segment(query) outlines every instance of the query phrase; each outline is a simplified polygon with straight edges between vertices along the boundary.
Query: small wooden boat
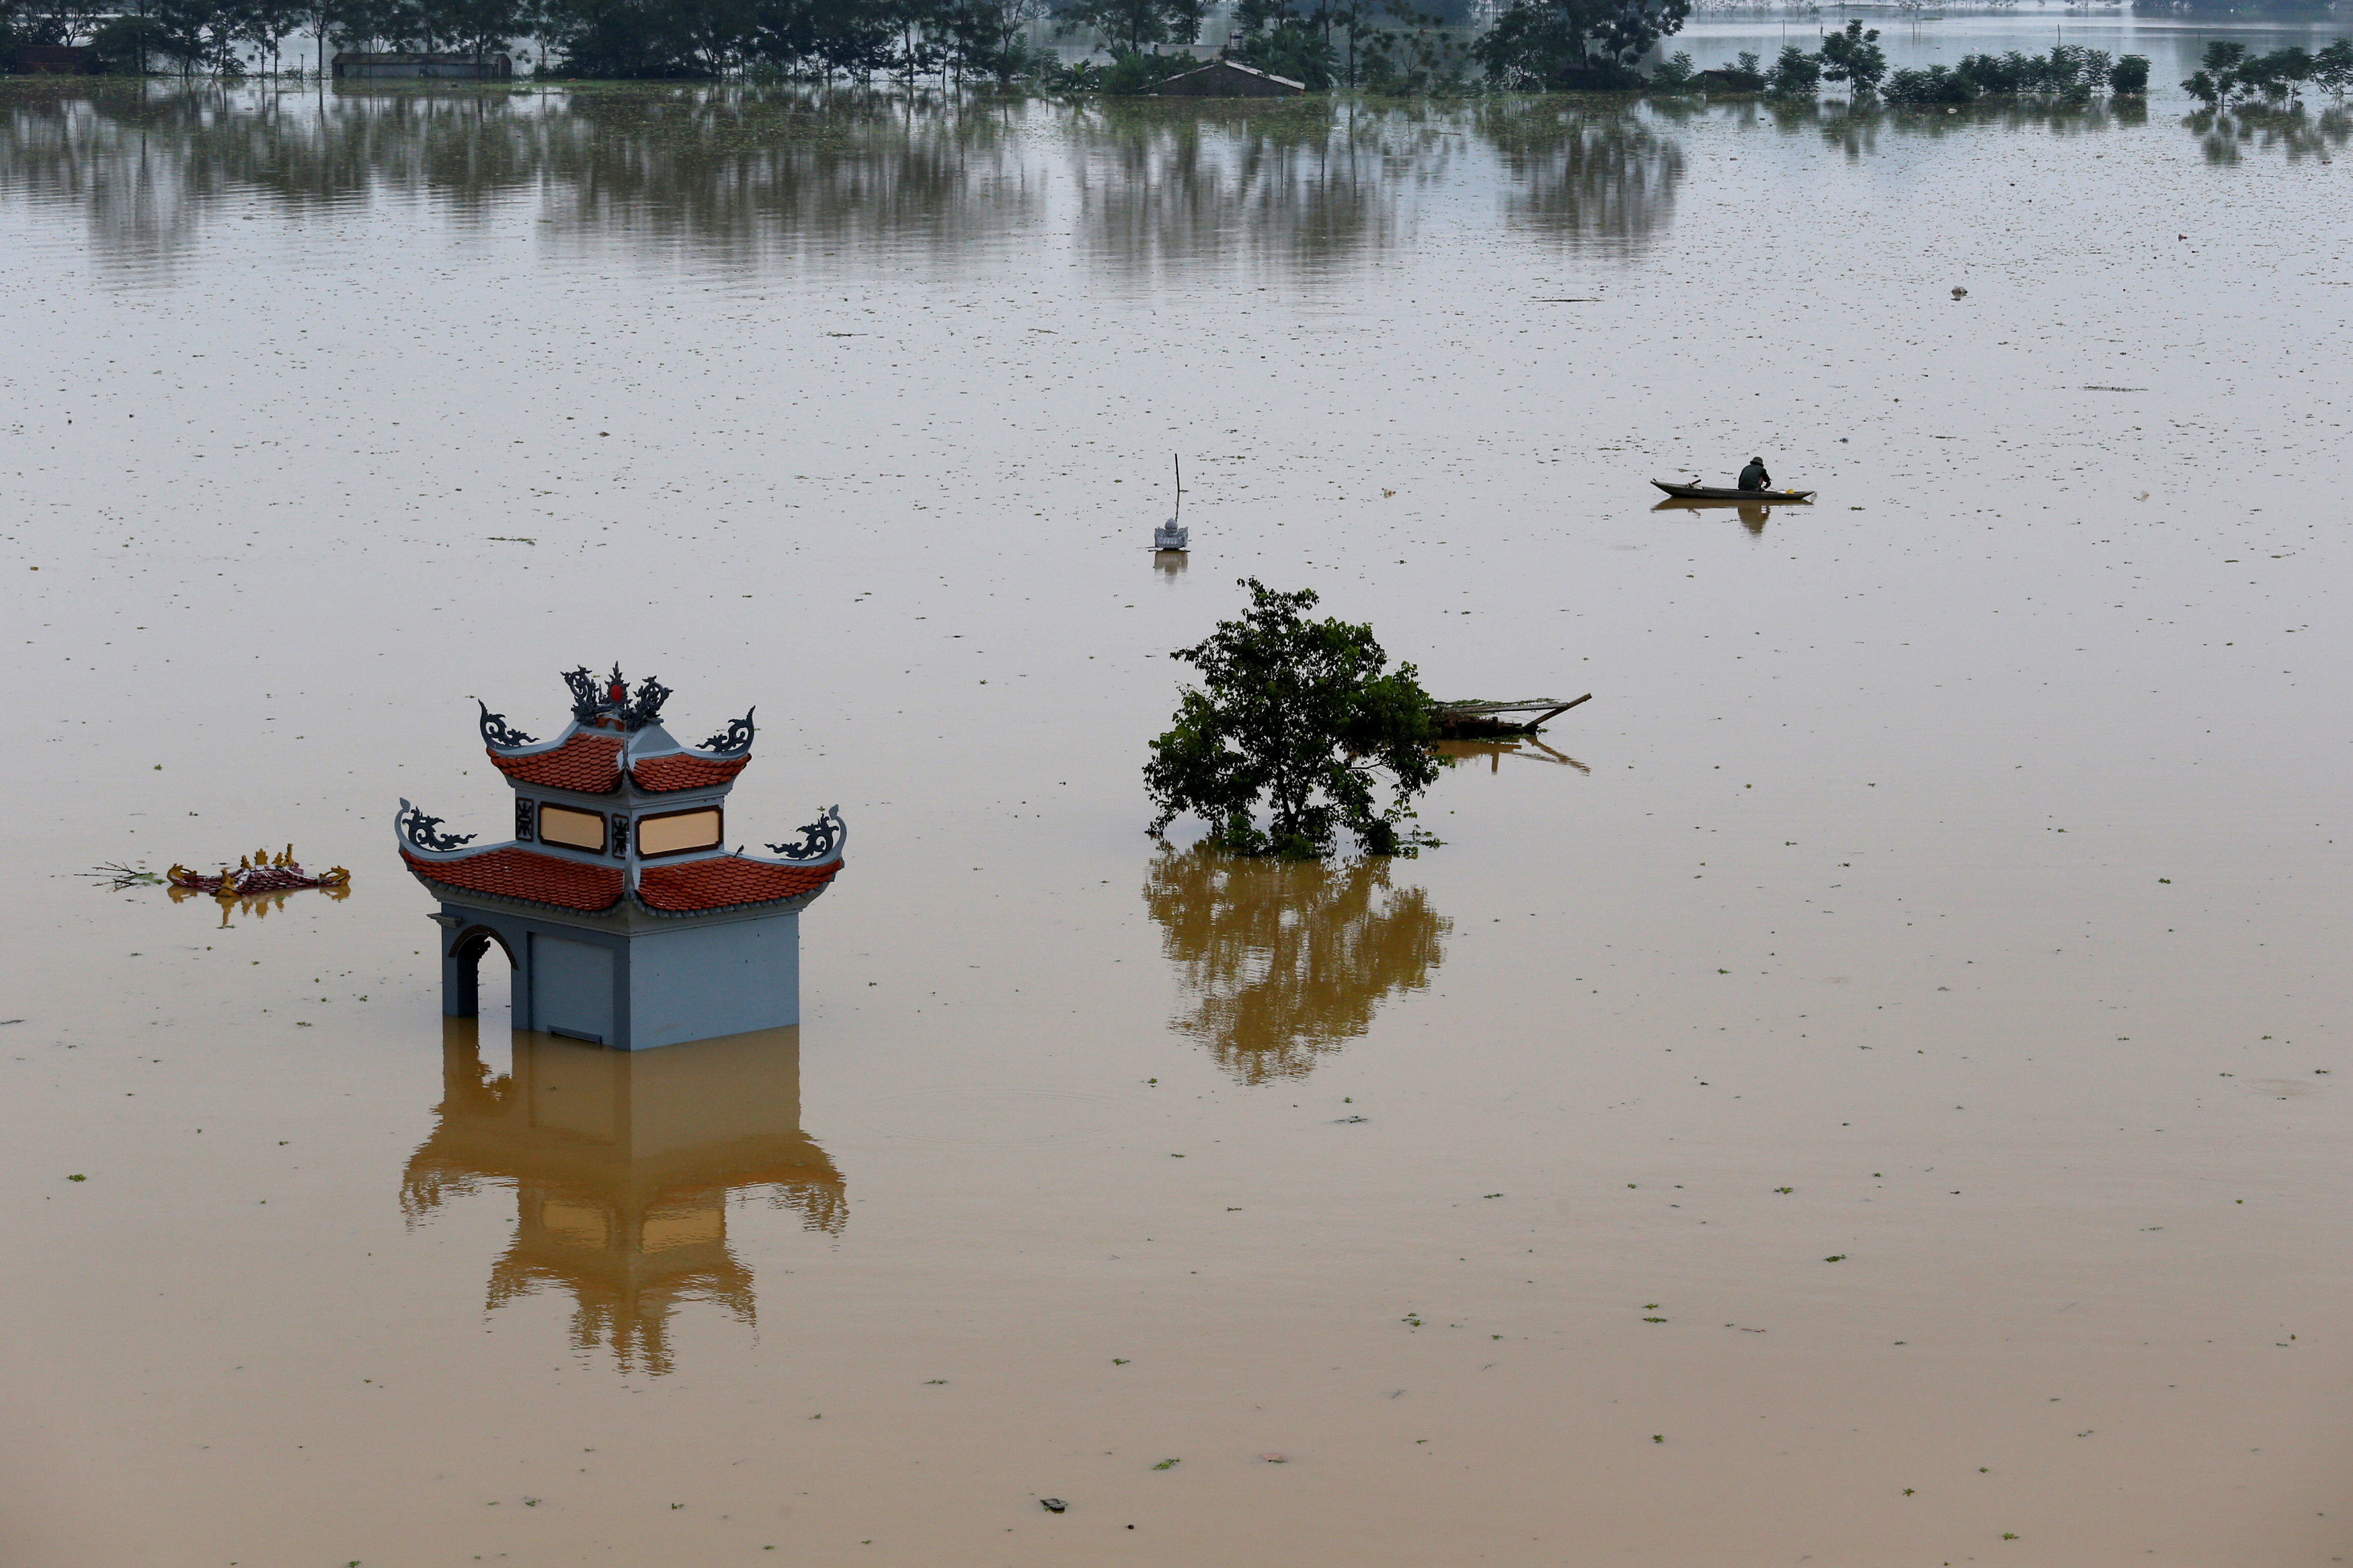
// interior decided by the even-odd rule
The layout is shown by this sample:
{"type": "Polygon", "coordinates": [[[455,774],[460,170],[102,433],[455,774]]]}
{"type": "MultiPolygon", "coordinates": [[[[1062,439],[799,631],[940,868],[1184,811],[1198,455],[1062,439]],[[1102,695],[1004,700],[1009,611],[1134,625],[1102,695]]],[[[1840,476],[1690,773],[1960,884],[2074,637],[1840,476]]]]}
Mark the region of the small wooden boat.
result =
{"type": "Polygon", "coordinates": [[[1815,492],[1787,489],[1776,490],[1746,490],[1737,489],[1679,484],[1653,479],[1651,483],[1668,495],[1679,500],[1761,503],[1810,503],[1815,492]]]}
{"type": "Polygon", "coordinates": [[[1591,700],[1590,692],[1572,700],[1541,699],[1493,703],[1473,700],[1438,702],[1436,713],[1438,738],[1447,741],[1481,740],[1507,736],[1535,735],[1542,725],[1559,713],[1591,700]],[[1504,714],[1535,713],[1534,719],[1519,720],[1504,718],[1504,714]]]}

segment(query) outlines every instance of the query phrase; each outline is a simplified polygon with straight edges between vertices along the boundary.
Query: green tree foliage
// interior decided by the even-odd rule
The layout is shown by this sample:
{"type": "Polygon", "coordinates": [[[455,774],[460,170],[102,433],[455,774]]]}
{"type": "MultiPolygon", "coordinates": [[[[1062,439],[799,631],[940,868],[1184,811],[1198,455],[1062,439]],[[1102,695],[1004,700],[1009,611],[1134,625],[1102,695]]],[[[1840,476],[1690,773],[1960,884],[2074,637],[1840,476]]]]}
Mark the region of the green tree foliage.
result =
{"type": "Polygon", "coordinates": [[[90,40],[101,70],[109,75],[141,75],[171,58],[162,26],[154,16],[126,14],[110,18],[97,28],[90,40]]]}
{"type": "Polygon", "coordinates": [[[1757,53],[1745,51],[1737,55],[1735,64],[1729,67],[1717,68],[1719,76],[1724,77],[1727,89],[1741,92],[1754,92],[1765,90],[1768,79],[1757,53]]]}
{"type": "Polygon", "coordinates": [[[1813,97],[1819,89],[1821,78],[1821,65],[1817,58],[1795,45],[1785,45],[1767,78],[1767,90],[1776,97],[1795,99],[1813,97]]]}
{"type": "Polygon", "coordinates": [[[243,73],[241,48],[244,18],[236,9],[222,5],[215,0],[155,0],[150,14],[155,25],[160,52],[181,69],[231,76],[243,73]]]}
{"type": "Polygon", "coordinates": [[[115,7],[102,0],[0,0],[0,44],[12,47],[25,45],[75,46],[89,42],[103,20],[115,7]]]}
{"type": "Polygon", "coordinates": [[[1201,15],[1200,0],[1070,0],[1059,12],[1065,32],[1092,29],[1116,55],[1140,55],[1149,47],[1168,43],[1189,44],[1198,37],[1201,15]]]}
{"type": "Polygon", "coordinates": [[[1880,35],[1877,29],[1865,29],[1861,20],[1850,20],[1843,31],[1827,35],[1818,56],[1825,79],[1848,83],[1855,97],[1874,95],[1888,68],[1886,59],[1877,42],[1880,35]]]}
{"type": "Polygon", "coordinates": [[[1458,93],[1465,90],[1472,60],[1469,47],[1443,11],[1422,12],[1402,0],[1388,0],[1383,26],[1367,29],[1360,37],[1352,29],[1348,36],[1351,47],[1343,69],[1351,82],[1382,93],[1458,93]]]}
{"type": "MultiPolygon", "coordinates": [[[[1997,97],[2053,97],[2080,103],[2106,91],[2127,96],[2145,93],[2151,62],[2145,57],[2132,54],[2115,59],[2104,51],[2058,45],[2046,55],[2027,55],[2015,50],[2000,55],[1966,55],[1951,72],[1979,94],[1997,97]]],[[[1889,97],[1894,100],[1894,77],[1891,77],[1889,97]]]]}
{"type": "Polygon", "coordinates": [[[1338,830],[1352,831],[1368,854],[1408,854],[1435,840],[1399,826],[1411,818],[1410,802],[1436,780],[1434,706],[1411,663],[1391,668],[1369,626],[1305,616],[1319,600],[1311,589],[1285,595],[1248,578],[1252,604],[1240,618],[1220,622],[1209,639],[1170,655],[1197,668],[1202,684],[1185,689],[1172,727],[1155,741],[1145,773],[1147,791],[1159,810],[1150,830],[1157,836],[1181,813],[1191,812],[1210,823],[1215,841],[1231,852],[1310,859],[1329,852],[1338,830]],[[1376,785],[1384,773],[1389,780],[1389,805],[1380,806],[1376,785]],[[1271,819],[1261,830],[1252,817],[1262,805],[1271,819]]]}
{"type": "Polygon", "coordinates": [[[1285,17],[1242,37],[1232,57],[1250,67],[1300,82],[1312,90],[1327,90],[1339,77],[1338,53],[1327,34],[1318,31],[1310,22],[1295,17],[1285,17]]]}
{"type": "Polygon", "coordinates": [[[946,13],[953,66],[971,75],[1009,81],[1042,64],[1027,47],[1022,37],[1029,24],[1049,15],[1046,0],[955,0],[946,13]]]}
{"type": "Polygon", "coordinates": [[[2322,49],[2314,58],[2313,81],[2341,100],[2349,89],[2353,89],[2353,39],[2339,39],[2322,49]]]}
{"type": "Polygon", "coordinates": [[[1686,51],[1679,51],[1653,68],[1648,75],[1648,86],[1654,91],[1681,91],[1686,89],[1699,74],[1694,57],[1686,51]]]}
{"type": "Polygon", "coordinates": [[[1764,90],[1767,79],[1757,55],[1750,51],[1739,54],[1736,63],[1701,70],[1688,52],[1680,51],[1652,68],[1647,78],[1647,89],[1653,93],[1677,93],[1708,89],[1735,92],[1755,92],[1764,90]]]}
{"type": "Polygon", "coordinates": [[[1640,89],[1644,81],[1635,63],[1662,38],[1679,32],[1691,9],[1691,0],[1512,0],[1472,51],[1491,79],[1502,87],[1524,90],[1608,90],[1640,89]]]}
{"type": "Polygon", "coordinates": [[[1241,63],[1297,81],[1314,90],[1364,85],[1391,91],[1460,86],[1464,52],[1436,31],[1448,24],[1442,13],[1421,13],[1408,0],[1236,0],[1230,55],[1241,63]]]}
{"type": "Polygon", "coordinates": [[[2243,42],[2214,41],[2207,45],[2198,71],[2180,84],[2184,89],[2211,107],[2226,107],[2233,101],[2259,99],[2283,105],[2298,97],[2306,82],[2321,81],[2340,96],[2353,75],[2353,46],[2341,41],[2316,56],[2298,47],[2289,47],[2260,56],[2252,55],[2243,42]]]}
{"type": "Polygon", "coordinates": [[[1978,90],[1971,80],[1939,64],[1922,69],[1897,68],[1887,78],[1882,95],[1891,104],[1959,105],[1974,101],[1978,90]]]}

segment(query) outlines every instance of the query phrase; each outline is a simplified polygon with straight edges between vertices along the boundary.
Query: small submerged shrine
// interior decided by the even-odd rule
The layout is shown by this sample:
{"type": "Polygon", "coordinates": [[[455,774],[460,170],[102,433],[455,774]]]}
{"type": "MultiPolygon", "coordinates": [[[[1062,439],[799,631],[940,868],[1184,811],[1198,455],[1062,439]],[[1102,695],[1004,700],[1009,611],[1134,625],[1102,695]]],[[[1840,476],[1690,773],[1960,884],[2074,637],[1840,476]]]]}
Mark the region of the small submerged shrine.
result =
{"type": "Polygon", "coordinates": [[[698,747],[682,746],[660,726],[660,708],[672,692],[649,678],[631,691],[617,665],[605,681],[582,668],[564,676],[573,694],[572,721],[555,740],[539,743],[480,704],[480,730],[487,753],[514,790],[513,838],[474,847],[475,835],[454,836],[404,798],[395,822],[399,852],[410,870],[439,901],[444,1016],[478,1015],[480,959],[495,943],[513,966],[513,1026],[628,1051],[798,1024],[798,915],[842,869],[847,826],[831,806],[792,844],[768,844],[774,859],[725,849],[725,798],[749,761],[754,729],[751,712],[698,747]]]}

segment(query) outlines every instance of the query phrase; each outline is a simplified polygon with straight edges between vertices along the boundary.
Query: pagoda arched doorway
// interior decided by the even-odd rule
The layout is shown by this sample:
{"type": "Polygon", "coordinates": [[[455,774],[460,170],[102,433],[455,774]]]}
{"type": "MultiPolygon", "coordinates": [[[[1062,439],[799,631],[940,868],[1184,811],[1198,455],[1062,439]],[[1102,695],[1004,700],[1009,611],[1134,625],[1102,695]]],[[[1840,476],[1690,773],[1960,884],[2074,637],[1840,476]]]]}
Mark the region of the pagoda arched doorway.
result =
{"type": "Polygon", "coordinates": [[[506,938],[489,925],[476,924],[462,929],[448,943],[444,961],[444,1014],[450,1016],[474,1017],[480,1014],[480,970],[482,958],[494,946],[507,960],[511,980],[511,997],[521,995],[521,967],[506,938]]]}

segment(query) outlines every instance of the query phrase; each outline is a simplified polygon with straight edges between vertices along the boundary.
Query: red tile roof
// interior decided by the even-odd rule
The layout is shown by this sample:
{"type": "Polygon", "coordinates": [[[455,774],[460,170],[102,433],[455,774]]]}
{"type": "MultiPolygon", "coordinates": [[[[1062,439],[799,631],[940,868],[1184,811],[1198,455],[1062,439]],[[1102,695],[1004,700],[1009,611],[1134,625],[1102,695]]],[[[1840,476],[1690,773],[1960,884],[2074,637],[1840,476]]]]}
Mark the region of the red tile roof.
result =
{"type": "Polygon", "coordinates": [[[839,859],[814,867],[774,866],[729,855],[672,865],[647,867],[640,871],[638,896],[649,909],[667,913],[690,913],[784,900],[821,889],[841,870],[839,859]]]}
{"type": "Polygon", "coordinates": [[[491,849],[459,861],[424,861],[403,851],[404,860],[419,878],[457,889],[501,896],[587,913],[607,910],[618,903],[623,894],[624,874],[620,868],[585,864],[512,847],[491,849]]]}
{"type": "Polygon", "coordinates": [[[531,784],[592,794],[608,794],[617,790],[620,779],[617,759],[624,743],[617,738],[577,734],[554,751],[519,757],[505,756],[493,750],[488,752],[494,764],[508,777],[531,784]]]}
{"type": "Polygon", "coordinates": [[[629,771],[634,781],[641,789],[657,793],[678,791],[728,783],[743,771],[750,759],[748,755],[717,760],[681,754],[668,754],[636,762],[629,771]]]}

